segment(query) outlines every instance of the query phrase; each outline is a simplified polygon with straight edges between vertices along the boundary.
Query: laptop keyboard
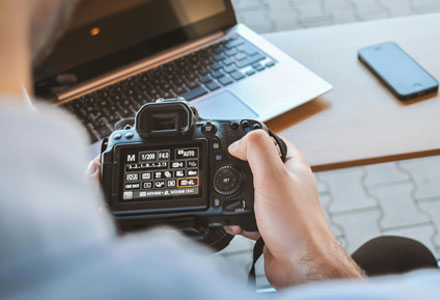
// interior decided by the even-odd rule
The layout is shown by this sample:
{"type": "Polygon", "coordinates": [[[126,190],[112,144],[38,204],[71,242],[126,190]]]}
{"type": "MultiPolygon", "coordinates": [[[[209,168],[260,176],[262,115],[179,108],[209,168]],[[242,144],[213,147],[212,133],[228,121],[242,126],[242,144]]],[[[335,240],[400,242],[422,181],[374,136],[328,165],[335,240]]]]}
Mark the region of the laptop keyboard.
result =
{"type": "Polygon", "coordinates": [[[122,118],[133,117],[137,111],[143,104],[154,101],[159,98],[172,98],[178,96],[182,96],[189,101],[256,74],[274,66],[276,62],[246,40],[238,36],[234,36],[226,40],[217,43],[150,70],[146,71],[73,100],[61,106],[75,114],[86,127],[92,143],[107,136],[112,132],[114,124],[122,118]]]}

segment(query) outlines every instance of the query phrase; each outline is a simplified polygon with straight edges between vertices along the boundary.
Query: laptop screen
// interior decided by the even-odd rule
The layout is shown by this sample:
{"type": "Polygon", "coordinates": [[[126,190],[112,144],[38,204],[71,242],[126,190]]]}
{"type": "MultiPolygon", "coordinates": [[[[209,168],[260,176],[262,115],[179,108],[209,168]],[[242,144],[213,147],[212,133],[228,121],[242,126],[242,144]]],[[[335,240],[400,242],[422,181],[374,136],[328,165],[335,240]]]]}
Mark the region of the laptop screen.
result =
{"type": "Polygon", "coordinates": [[[55,46],[49,57],[34,69],[35,89],[38,96],[45,97],[52,97],[54,90],[59,91],[119,68],[178,45],[204,36],[231,26],[236,23],[231,3],[227,0],[82,0],[78,5],[67,29],[55,46]],[[76,79],[70,86],[56,80],[58,74],[69,74],[76,79]]]}

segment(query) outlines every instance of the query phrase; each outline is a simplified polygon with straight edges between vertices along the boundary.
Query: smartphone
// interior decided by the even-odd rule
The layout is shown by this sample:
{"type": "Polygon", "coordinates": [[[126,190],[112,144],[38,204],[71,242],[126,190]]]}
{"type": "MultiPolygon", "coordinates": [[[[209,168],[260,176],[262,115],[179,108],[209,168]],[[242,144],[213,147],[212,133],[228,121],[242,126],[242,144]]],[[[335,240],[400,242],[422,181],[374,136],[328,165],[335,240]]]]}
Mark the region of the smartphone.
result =
{"type": "Polygon", "coordinates": [[[377,76],[398,99],[403,101],[412,99],[424,95],[438,91],[438,81],[432,76],[394,42],[384,43],[364,48],[358,51],[358,59],[376,76],[377,76]]]}

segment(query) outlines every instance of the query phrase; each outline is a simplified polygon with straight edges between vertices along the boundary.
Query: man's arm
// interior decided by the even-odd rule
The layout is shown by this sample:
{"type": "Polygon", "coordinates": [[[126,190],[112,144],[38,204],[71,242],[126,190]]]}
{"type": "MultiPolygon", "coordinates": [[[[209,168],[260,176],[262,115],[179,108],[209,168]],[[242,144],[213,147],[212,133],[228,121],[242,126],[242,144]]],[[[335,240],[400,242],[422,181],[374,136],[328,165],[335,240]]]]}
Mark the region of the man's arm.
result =
{"type": "MultiPolygon", "coordinates": [[[[328,225],[321,205],[315,180],[312,171],[303,156],[293,144],[287,141],[288,149],[288,156],[284,165],[280,159],[278,152],[273,140],[264,130],[257,130],[250,133],[240,140],[230,146],[229,150],[232,155],[249,162],[254,176],[255,198],[255,213],[259,231],[265,242],[264,256],[265,260],[265,269],[269,282],[277,288],[287,287],[295,284],[318,280],[342,278],[362,278],[365,274],[345,252],[333,235],[328,225]]],[[[234,226],[227,229],[232,234],[240,233],[240,229],[234,226]]]]}

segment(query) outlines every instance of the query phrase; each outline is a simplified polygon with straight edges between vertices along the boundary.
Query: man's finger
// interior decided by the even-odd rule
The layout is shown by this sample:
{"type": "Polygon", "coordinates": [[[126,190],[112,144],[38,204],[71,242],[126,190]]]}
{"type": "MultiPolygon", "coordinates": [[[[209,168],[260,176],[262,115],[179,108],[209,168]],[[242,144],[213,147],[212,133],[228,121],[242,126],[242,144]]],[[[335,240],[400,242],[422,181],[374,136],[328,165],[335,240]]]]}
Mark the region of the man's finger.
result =
{"type": "Polygon", "coordinates": [[[236,225],[232,225],[228,226],[224,226],[224,230],[229,234],[232,235],[241,235],[249,239],[256,240],[260,238],[260,236],[259,232],[244,231],[240,226],[236,225]]]}
{"type": "Polygon", "coordinates": [[[99,176],[100,169],[101,165],[100,160],[100,156],[97,156],[96,158],[89,163],[87,168],[86,175],[90,177],[95,177],[99,176]]]}

